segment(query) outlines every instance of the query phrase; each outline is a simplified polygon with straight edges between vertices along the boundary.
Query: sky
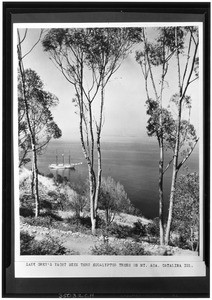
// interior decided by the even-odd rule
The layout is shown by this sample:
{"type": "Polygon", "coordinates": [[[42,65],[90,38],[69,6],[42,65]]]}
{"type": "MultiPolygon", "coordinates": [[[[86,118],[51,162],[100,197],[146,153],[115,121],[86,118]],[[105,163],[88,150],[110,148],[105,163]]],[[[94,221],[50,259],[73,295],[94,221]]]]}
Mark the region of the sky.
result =
{"type": "MultiPolygon", "coordinates": [[[[147,119],[145,102],[146,100],[146,95],[143,76],[139,65],[135,59],[135,52],[142,46],[136,46],[123,62],[118,70],[111,78],[106,87],[105,93],[104,124],[102,132],[102,140],[133,139],[141,139],[147,141],[148,139],[146,131],[147,119]]],[[[59,102],[57,107],[52,110],[53,115],[56,122],[63,132],[62,140],[74,140],[79,139],[79,116],[75,113],[76,109],[71,101],[75,94],[73,86],[67,81],[59,70],[55,66],[49,58],[48,53],[44,52],[40,42],[24,60],[25,69],[30,68],[37,72],[44,84],[44,89],[58,96],[59,102]]],[[[192,97],[192,110],[191,119],[198,133],[200,120],[199,116],[200,104],[200,81],[196,80],[188,90],[188,94],[192,97]]],[[[176,75],[177,65],[174,63],[169,66],[169,72],[166,78],[166,90],[164,95],[167,100],[167,105],[171,95],[177,92],[176,75]]],[[[23,54],[29,51],[39,37],[40,29],[29,29],[21,49],[23,54]]],[[[149,36],[153,41],[155,36],[155,30],[149,29],[149,36]]],[[[21,35],[23,35],[24,30],[21,28],[21,35]]]]}

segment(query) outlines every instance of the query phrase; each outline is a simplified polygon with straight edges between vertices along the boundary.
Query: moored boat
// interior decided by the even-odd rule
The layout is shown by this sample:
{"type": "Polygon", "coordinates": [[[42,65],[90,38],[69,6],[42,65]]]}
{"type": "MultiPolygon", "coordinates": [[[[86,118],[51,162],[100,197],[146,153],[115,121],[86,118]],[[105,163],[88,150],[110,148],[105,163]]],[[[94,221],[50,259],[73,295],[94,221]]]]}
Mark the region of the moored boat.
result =
{"type": "Polygon", "coordinates": [[[69,157],[69,163],[64,163],[64,154],[62,154],[63,159],[63,163],[61,164],[60,162],[58,165],[58,158],[56,154],[56,164],[50,164],[49,167],[51,169],[56,169],[54,170],[61,169],[70,169],[75,170],[75,166],[83,164],[81,163],[83,162],[75,163],[70,163],[70,154],[69,157]]]}

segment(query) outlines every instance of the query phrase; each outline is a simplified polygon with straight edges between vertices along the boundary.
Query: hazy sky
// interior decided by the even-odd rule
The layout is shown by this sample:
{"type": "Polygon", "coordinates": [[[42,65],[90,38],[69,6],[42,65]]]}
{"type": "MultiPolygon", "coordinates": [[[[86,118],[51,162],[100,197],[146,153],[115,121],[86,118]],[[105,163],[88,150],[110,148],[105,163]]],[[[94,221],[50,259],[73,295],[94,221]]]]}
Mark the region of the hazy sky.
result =
{"type": "MultiPolygon", "coordinates": [[[[135,48],[130,55],[124,60],[120,68],[111,78],[106,88],[105,99],[105,108],[104,113],[105,121],[102,133],[102,140],[120,137],[125,138],[131,137],[147,139],[146,128],[147,119],[145,103],[146,99],[146,95],[144,87],[144,81],[140,66],[135,60],[135,48]]],[[[59,98],[59,105],[53,111],[55,120],[62,131],[64,140],[75,139],[79,138],[79,117],[75,113],[76,109],[72,102],[75,92],[73,86],[69,83],[55,66],[49,58],[48,53],[44,52],[40,42],[24,60],[24,64],[25,68],[31,68],[37,72],[44,84],[45,89],[54,94],[59,98]]],[[[192,115],[191,119],[198,131],[199,124],[199,101],[201,101],[199,94],[199,80],[196,80],[187,91],[193,100],[192,115]]],[[[174,62],[170,67],[167,79],[165,96],[168,101],[171,95],[177,92],[177,83],[175,75],[177,70],[174,62]]],[[[29,50],[38,38],[40,29],[29,29],[27,36],[22,46],[23,55],[29,50]]],[[[154,39],[154,29],[152,36],[154,39]]],[[[23,35],[23,30],[20,31],[23,35]]]]}

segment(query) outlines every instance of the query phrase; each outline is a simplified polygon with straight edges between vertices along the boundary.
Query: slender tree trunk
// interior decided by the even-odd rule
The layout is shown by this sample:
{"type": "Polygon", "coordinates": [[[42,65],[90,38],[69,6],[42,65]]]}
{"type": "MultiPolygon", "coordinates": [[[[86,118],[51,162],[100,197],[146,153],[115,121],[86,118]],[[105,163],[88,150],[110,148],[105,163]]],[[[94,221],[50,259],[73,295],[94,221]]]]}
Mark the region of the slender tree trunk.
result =
{"type": "Polygon", "coordinates": [[[37,159],[37,155],[35,146],[34,143],[32,147],[33,155],[33,171],[34,187],[34,191],[35,207],[35,217],[38,217],[40,213],[40,202],[39,195],[38,178],[38,174],[37,159]]]}
{"type": "Polygon", "coordinates": [[[97,176],[96,191],[94,207],[96,211],[97,210],[98,204],[99,195],[100,191],[101,184],[102,168],[101,150],[100,139],[100,137],[98,137],[97,140],[97,151],[98,159],[97,157],[98,161],[98,172],[97,176]]]}
{"type": "Polygon", "coordinates": [[[86,159],[88,168],[89,178],[89,187],[90,193],[89,191],[90,203],[90,216],[92,228],[92,234],[95,235],[96,233],[96,222],[97,214],[94,206],[95,200],[96,183],[95,172],[94,172],[91,160],[86,150],[84,141],[83,130],[82,122],[83,118],[82,111],[80,114],[80,134],[81,144],[85,159],[86,159]]]}
{"type": "MultiPolygon", "coordinates": [[[[91,226],[92,234],[95,235],[96,233],[96,221],[97,215],[94,204],[95,203],[96,183],[96,179],[94,169],[94,144],[93,129],[92,118],[91,103],[88,104],[89,114],[89,128],[91,139],[91,153],[89,153],[86,149],[84,138],[83,127],[83,120],[85,123],[84,116],[84,106],[83,85],[83,58],[82,56],[81,67],[81,75],[80,73],[81,80],[79,84],[80,91],[78,92],[76,86],[76,91],[79,98],[80,118],[79,128],[80,130],[80,136],[81,144],[84,156],[87,162],[89,178],[89,184],[90,212],[91,226]]],[[[88,138],[88,131],[87,133],[86,132],[88,138]]]]}
{"type": "MultiPolygon", "coordinates": [[[[162,112],[163,106],[162,102],[163,98],[163,87],[165,75],[165,44],[163,44],[163,56],[164,62],[162,68],[161,84],[160,95],[158,95],[152,70],[151,64],[149,59],[148,52],[147,53],[145,57],[145,69],[144,73],[145,81],[145,86],[147,97],[149,100],[149,96],[147,82],[148,75],[146,67],[147,63],[149,67],[150,78],[152,83],[153,90],[155,94],[155,98],[156,100],[159,104],[160,109],[159,122],[160,126],[160,130],[158,138],[159,146],[159,177],[158,181],[159,197],[159,219],[160,241],[160,245],[164,245],[164,203],[163,184],[163,180],[164,174],[163,170],[164,166],[164,150],[163,135],[162,112]]],[[[147,41],[144,33],[143,32],[143,36],[146,47],[147,45],[147,41]]]]}
{"type": "Polygon", "coordinates": [[[173,168],[172,179],[170,196],[169,205],[169,209],[167,223],[165,240],[165,244],[168,245],[170,237],[170,232],[172,220],[173,211],[174,199],[175,195],[176,185],[178,170],[178,158],[179,154],[180,136],[180,131],[181,117],[182,103],[182,99],[179,100],[178,109],[177,129],[176,134],[176,141],[174,155],[173,164],[173,168]]]}
{"type": "Polygon", "coordinates": [[[101,100],[100,115],[99,124],[97,127],[97,138],[96,142],[97,148],[97,152],[98,170],[96,186],[95,198],[94,207],[95,212],[97,212],[99,196],[101,184],[102,170],[102,166],[101,147],[101,140],[100,142],[101,137],[102,119],[103,110],[104,102],[104,81],[102,78],[101,91],[101,100]]]}
{"type": "MultiPolygon", "coordinates": [[[[35,191],[34,189],[35,183],[35,178],[34,180],[35,175],[34,177],[35,174],[34,169],[34,157],[33,157],[32,158],[32,162],[31,173],[32,171],[31,180],[31,195],[34,200],[35,191]]],[[[32,157],[33,155],[33,153],[32,151],[32,157]]]]}
{"type": "Polygon", "coordinates": [[[167,223],[165,239],[165,244],[168,245],[170,238],[171,223],[172,223],[173,208],[175,195],[176,185],[178,170],[178,159],[179,155],[180,137],[180,126],[181,122],[182,102],[183,100],[182,95],[181,76],[180,65],[180,61],[178,47],[178,39],[177,26],[175,29],[175,45],[177,50],[176,53],[177,64],[178,76],[179,99],[177,110],[178,112],[177,120],[176,137],[174,154],[173,165],[173,169],[171,187],[169,205],[169,209],[167,223]]]}
{"type": "Polygon", "coordinates": [[[163,173],[164,155],[163,145],[163,141],[161,138],[160,145],[160,153],[159,170],[159,219],[160,237],[160,245],[164,245],[164,216],[163,199],[163,173]]]}
{"type": "Polygon", "coordinates": [[[35,143],[35,136],[34,136],[30,120],[29,113],[29,108],[27,96],[26,91],[25,72],[23,63],[22,58],[22,54],[20,37],[19,30],[18,33],[18,38],[19,42],[18,49],[18,53],[19,67],[22,80],[23,94],[23,96],[24,102],[28,128],[31,141],[32,149],[33,160],[33,164],[32,187],[32,193],[34,193],[35,199],[35,214],[36,218],[39,215],[40,211],[39,195],[38,182],[38,175],[36,150],[35,143]],[[34,191],[34,186],[35,188],[35,194],[34,191]]]}
{"type": "Polygon", "coordinates": [[[94,170],[89,166],[89,172],[90,190],[90,214],[92,229],[92,234],[95,235],[96,233],[96,228],[97,212],[95,208],[95,203],[96,185],[96,180],[94,170]]]}

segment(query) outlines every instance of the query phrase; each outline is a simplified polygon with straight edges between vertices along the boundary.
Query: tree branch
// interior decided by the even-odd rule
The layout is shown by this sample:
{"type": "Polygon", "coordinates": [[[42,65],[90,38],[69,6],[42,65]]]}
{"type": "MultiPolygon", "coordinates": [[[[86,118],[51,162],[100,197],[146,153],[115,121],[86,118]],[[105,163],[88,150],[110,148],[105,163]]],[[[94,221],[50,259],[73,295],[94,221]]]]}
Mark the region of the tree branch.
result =
{"type": "Polygon", "coordinates": [[[178,171],[184,163],[185,163],[192,153],[196,145],[199,140],[199,138],[197,139],[196,140],[193,146],[194,147],[191,147],[190,151],[188,153],[182,161],[178,164],[177,169],[178,171]]]}

